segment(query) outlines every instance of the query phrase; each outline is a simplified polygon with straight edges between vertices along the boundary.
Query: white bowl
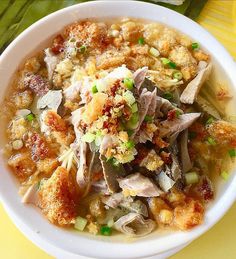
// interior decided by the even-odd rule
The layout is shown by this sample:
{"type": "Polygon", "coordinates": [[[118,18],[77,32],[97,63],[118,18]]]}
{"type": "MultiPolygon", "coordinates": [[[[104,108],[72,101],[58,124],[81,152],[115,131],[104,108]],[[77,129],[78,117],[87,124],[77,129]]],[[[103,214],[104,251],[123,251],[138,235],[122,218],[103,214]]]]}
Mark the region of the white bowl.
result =
{"type": "MultiPolygon", "coordinates": [[[[63,258],[79,255],[97,258],[140,258],[157,255],[162,255],[169,251],[175,251],[181,247],[192,241],[212,227],[225,213],[235,200],[236,194],[236,175],[232,174],[228,182],[219,184],[215,200],[207,210],[204,223],[190,232],[154,233],[146,237],[132,241],[125,238],[115,237],[95,237],[78,232],[66,230],[56,227],[48,222],[36,208],[22,204],[18,195],[18,186],[16,181],[6,166],[4,159],[1,156],[0,161],[1,170],[0,177],[0,197],[6,210],[19,229],[32,241],[47,252],[55,256],[63,258]]],[[[34,51],[41,48],[47,44],[50,39],[66,25],[80,19],[90,18],[117,17],[122,17],[127,16],[147,19],[163,23],[179,30],[195,39],[208,52],[212,55],[215,66],[213,76],[215,80],[222,80],[222,76],[232,88],[236,89],[235,65],[231,57],[218,41],[199,25],[186,17],[170,10],[159,6],[141,2],[129,1],[99,1],[80,4],[70,7],[64,9],[47,16],[34,24],[13,41],[0,57],[0,76],[1,80],[0,97],[3,99],[11,78],[20,63],[34,51]],[[220,70],[220,74],[215,72],[220,70]]],[[[1,127],[1,134],[4,134],[4,127],[1,127]]]]}

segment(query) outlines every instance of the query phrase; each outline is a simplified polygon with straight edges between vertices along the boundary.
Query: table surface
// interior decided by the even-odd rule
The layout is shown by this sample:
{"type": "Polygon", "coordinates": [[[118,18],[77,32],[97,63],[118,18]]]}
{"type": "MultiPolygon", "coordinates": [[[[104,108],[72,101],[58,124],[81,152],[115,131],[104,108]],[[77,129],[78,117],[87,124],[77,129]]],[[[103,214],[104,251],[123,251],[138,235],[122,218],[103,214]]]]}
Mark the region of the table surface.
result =
{"type": "MultiPolygon", "coordinates": [[[[173,259],[182,259],[184,258],[199,259],[197,258],[206,259],[212,258],[217,259],[229,259],[236,258],[236,248],[235,244],[236,240],[236,224],[235,220],[236,210],[236,204],[234,204],[221,221],[217,223],[214,227],[202,236],[193,242],[187,247],[175,255],[170,258],[173,259]]],[[[236,60],[236,0],[209,0],[202,12],[198,20],[198,22],[215,36],[228,50],[236,60]]],[[[4,210],[2,205],[0,203],[0,250],[2,257],[0,258],[15,259],[28,259],[32,258],[37,259],[47,259],[52,258],[24,237],[14,225],[9,218],[4,210]]]]}

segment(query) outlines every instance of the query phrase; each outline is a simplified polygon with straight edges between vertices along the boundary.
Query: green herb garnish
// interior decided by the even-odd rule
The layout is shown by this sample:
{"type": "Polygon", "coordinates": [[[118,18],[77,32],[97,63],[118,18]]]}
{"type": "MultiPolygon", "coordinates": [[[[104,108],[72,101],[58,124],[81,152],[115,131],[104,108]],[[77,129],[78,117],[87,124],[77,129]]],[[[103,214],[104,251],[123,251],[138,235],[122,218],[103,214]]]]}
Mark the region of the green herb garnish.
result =
{"type": "Polygon", "coordinates": [[[80,46],[78,50],[79,50],[80,53],[85,53],[85,52],[87,49],[87,47],[83,45],[81,46],[80,46]]]}
{"type": "Polygon", "coordinates": [[[168,100],[174,99],[173,98],[173,94],[169,92],[165,92],[163,95],[163,99],[164,98],[168,100]]]}
{"type": "Polygon", "coordinates": [[[140,37],[138,40],[138,44],[143,45],[145,44],[144,38],[140,37]]]}
{"type": "Polygon", "coordinates": [[[134,141],[132,140],[127,141],[129,142],[124,143],[126,148],[130,149],[134,147],[135,145],[134,141]]]}
{"type": "Polygon", "coordinates": [[[193,50],[196,49],[200,48],[199,47],[199,44],[196,42],[194,42],[194,44],[193,42],[191,46],[193,50]]]}
{"type": "Polygon", "coordinates": [[[28,120],[30,122],[34,120],[35,119],[35,115],[32,113],[31,113],[26,116],[26,120],[28,120]]]}
{"type": "Polygon", "coordinates": [[[177,73],[176,71],[173,75],[174,78],[178,80],[181,80],[183,76],[181,72],[179,70],[177,73]]]}
{"type": "Polygon", "coordinates": [[[163,65],[167,65],[171,68],[175,69],[176,68],[176,64],[168,59],[166,58],[161,58],[161,60],[163,64],[163,65]]]}
{"type": "Polygon", "coordinates": [[[98,91],[97,86],[95,85],[93,85],[91,90],[93,94],[97,93],[98,91]]]}
{"type": "Polygon", "coordinates": [[[132,89],[133,91],[134,84],[134,80],[130,78],[124,78],[123,82],[126,88],[131,91],[132,89]]]}
{"type": "Polygon", "coordinates": [[[101,235],[108,236],[110,236],[112,233],[112,229],[110,227],[106,226],[101,226],[100,231],[101,235]]]}
{"type": "Polygon", "coordinates": [[[215,120],[213,117],[211,117],[209,118],[208,119],[206,122],[206,125],[212,124],[215,120]]]}
{"type": "Polygon", "coordinates": [[[228,153],[230,157],[235,157],[236,155],[236,150],[235,149],[232,149],[228,150],[228,153]]]}
{"type": "Polygon", "coordinates": [[[212,145],[216,145],[216,142],[212,137],[208,137],[207,140],[208,144],[212,145]]]}
{"type": "Polygon", "coordinates": [[[152,122],[153,120],[153,116],[146,115],[144,119],[145,122],[152,122]]]}

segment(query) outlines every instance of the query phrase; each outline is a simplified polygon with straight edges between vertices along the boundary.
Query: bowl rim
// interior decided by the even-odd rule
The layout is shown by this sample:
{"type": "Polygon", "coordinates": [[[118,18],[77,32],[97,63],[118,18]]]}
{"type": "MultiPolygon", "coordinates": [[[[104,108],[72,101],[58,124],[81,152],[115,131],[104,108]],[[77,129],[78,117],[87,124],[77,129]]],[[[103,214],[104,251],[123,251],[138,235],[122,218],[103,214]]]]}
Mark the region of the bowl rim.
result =
{"type": "MultiPolygon", "coordinates": [[[[208,230],[218,221],[220,220],[234,202],[236,197],[235,188],[236,190],[236,175],[232,176],[226,190],[216,203],[215,205],[206,212],[206,219],[204,224],[186,233],[179,233],[159,238],[158,242],[162,245],[157,247],[157,240],[155,239],[131,243],[114,243],[97,240],[87,239],[81,236],[81,241],[83,245],[78,255],[100,258],[123,258],[128,254],[130,258],[142,258],[145,256],[152,256],[175,248],[195,239],[208,230]],[[91,248],[97,245],[101,248],[95,251],[91,248]],[[114,253],[107,252],[112,250],[114,253]]],[[[222,45],[208,32],[197,23],[182,15],[164,7],[149,3],[134,1],[94,1],[74,5],[60,10],[46,16],[32,25],[19,35],[5,50],[0,57],[0,67],[7,59],[11,52],[19,42],[24,41],[32,31],[44,26],[49,22],[52,22],[54,18],[70,12],[75,9],[80,9],[93,7],[99,7],[103,8],[104,6],[112,8],[119,7],[134,8],[147,9],[151,8],[162,11],[168,16],[179,19],[196,30],[197,33],[201,33],[218,53],[218,59],[222,59],[223,67],[227,69],[226,73],[235,88],[236,86],[236,80],[234,76],[234,72],[236,67],[232,58],[222,45]]],[[[6,210],[19,229],[31,240],[37,245],[47,252],[53,255],[58,254],[76,255],[75,251],[68,251],[64,244],[60,246],[50,239],[45,235],[40,236],[35,234],[35,231],[28,225],[26,220],[18,215],[14,205],[8,202],[8,198],[0,188],[0,198],[6,210]]],[[[143,18],[139,15],[136,15],[137,18],[143,18]]],[[[152,19],[155,23],[159,20],[152,19]]]]}

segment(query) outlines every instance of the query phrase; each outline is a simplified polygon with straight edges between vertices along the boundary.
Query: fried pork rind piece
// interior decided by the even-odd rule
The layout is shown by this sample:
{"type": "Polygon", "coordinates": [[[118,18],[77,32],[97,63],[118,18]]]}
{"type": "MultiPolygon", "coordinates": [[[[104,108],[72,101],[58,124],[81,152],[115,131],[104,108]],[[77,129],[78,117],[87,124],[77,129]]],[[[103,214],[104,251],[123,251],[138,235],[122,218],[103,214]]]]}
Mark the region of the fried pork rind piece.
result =
{"type": "Polygon", "coordinates": [[[12,156],[8,159],[8,164],[13,170],[15,174],[19,179],[21,182],[25,180],[31,175],[35,172],[36,168],[36,164],[34,162],[31,158],[31,156],[29,152],[22,152],[12,156]]]}
{"type": "Polygon", "coordinates": [[[196,226],[201,224],[203,220],[204,212],[204,208],[200,201],[196,200],[190,199],[184,205],[178,206],[174,209],[174,225],[180,229],[183,230],[188,230],[196,226]]]}
{"type": "Polygon", "coordinates": [[[208,133],[219,143],[224,145],[224,144],[228,145],[232,144],[236,142],[236,125],[234,125],[230,123],[225,121],[219,120],[220,121],[216,121],[208,126],[207,129],[208,133]]]}
{"type": "Polygon", "coordinates": [[[44,181],[40,188],[39,193],[39,206],[41,207],[42,211],[46,216],[48,220],[54,224],[61,226],[67,226],[75,222],[76,214],[76,193],[75,189],[74,184],[67,170],[62,167],[58,167],[53,174],[48,180],[44,181]]]}
{"type": "Polygon", "coordinates": [[[78,45],[81,45],[88,46],[92,49],[98,49],[106,47],[108,39],[107,34],[107,28],[105,24],[103,23],[93,23],[88,21],[84,21],[82,22],[77,22],[70,25],[65,29],[65,36],[68,37],[74,37],[78,43],[78,45]]]}

